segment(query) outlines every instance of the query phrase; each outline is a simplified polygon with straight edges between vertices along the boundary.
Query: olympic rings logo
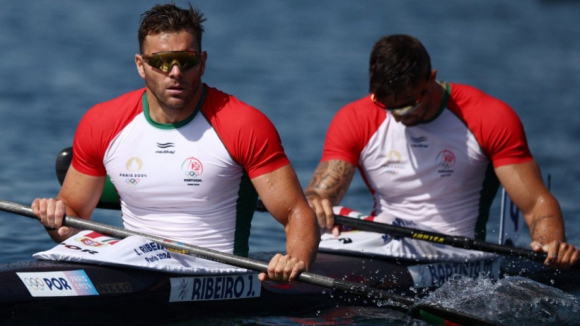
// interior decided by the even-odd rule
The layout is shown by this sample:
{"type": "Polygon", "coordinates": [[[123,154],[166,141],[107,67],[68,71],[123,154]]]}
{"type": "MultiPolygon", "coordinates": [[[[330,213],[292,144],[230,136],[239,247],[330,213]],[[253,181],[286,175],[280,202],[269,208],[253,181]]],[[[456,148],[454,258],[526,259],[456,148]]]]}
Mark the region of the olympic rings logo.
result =
{"type": "Polygon", "coordinates": [[[187,176],[192,177],[197,177],[197,174],[193,171],[186,171],[183,173],[187,176]]]}
{"type": "Polygon", "coordinates": [[[127,181],[125,182],[131,185],[137,185],[140,181],[140,179],[132,178],[128,178],[124,181],[127,181]]]}
{"type": "Polygon", "coordinates": [[[40,290],[40,291],[44,290],[45,284],[43,280],[39,278],[24,278],[23,281],[26,286],[35,290],[40,290]]]}

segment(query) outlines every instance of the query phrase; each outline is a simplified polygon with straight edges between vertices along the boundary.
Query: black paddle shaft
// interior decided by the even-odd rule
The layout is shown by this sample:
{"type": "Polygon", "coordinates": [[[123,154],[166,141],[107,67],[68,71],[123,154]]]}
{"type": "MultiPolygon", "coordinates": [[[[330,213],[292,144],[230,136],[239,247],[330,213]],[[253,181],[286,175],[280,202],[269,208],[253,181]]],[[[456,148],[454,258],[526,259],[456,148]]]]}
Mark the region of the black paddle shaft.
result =
{"type": "MultiPolygon", "coordinates": [[[[490,243],[459,236],[451,236],[439,233],[398,226],[371,221],[353,218],[335,214],[335,223],[365,231],[388,234],[435,243],[444,244],[459,248],[466,249],[477,250],[509,256],[515,256],[541,262],[545,261],[547,254],[543,252],[535,252],[531,250],[510,246],[490,243]]],[[[261,200],[258,200],[255,211],[266,212],[267,210],[261,200]]]]}
{"type": "Polygon", "coordinates": [[[486,242],[459,236],[451,236],[435,232],[426,231],[376,222],[348,217],[347,216],[335,215],[335,223],[355,228],[366,231],[383,233],[435,243],[450,245],[459,248],[477,250],[493,253],[511,256],[517,256],[526,258],[531,260],[543,262],[547,257],[546,253],[540,252],[535,252],[531,250],[486,242]]]}

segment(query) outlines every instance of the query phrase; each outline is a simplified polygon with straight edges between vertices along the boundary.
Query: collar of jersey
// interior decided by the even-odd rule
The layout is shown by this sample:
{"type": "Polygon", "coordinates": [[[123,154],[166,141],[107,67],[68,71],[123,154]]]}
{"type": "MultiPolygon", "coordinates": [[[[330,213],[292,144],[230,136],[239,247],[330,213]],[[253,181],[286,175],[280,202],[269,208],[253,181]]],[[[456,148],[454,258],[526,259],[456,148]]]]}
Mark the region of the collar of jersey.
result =
{"type": "Polygon", "coordinates": [[[444,96],[440,104],[440,106],[436,114],[431,118],[427,120],[420,122],[423,124],[429,123],[433,121],[442,114],[443,111],[447,106],[450,96],[451,89],[451,85],[447,82],[443,82],[445,86],[445,89],[444,96]]]}
{"type": "Polygon", "coordinates": [[[142,106],[144,115],[149,124],[157,128],[162,129],[177,129],[186,125],[193,120],[196,115],[200,111],[205,99],[206,95],[206,89],[204,84],[202,89],[202,93],[197,105],[195,109],[190,116],[183,120],[175,123],[165,124],[160,123],[156,122],[151,118],[149,106],[146,94],[148,93],[145,91],[142,96],[142,106]]]}

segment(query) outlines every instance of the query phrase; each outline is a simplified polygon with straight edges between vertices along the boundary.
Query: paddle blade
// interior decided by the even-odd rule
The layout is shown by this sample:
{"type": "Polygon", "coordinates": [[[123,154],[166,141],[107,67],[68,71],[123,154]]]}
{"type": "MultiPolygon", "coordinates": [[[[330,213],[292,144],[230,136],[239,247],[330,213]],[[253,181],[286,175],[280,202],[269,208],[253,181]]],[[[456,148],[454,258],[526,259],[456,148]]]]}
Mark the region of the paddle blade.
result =
{"type": "MultiPolygon", "coordinates": [[[[110,209],[120,210],[120,198],[114,186],[111,181],[109,176],[107,176],[105,186],[101,197],[97,205],[97,208],[110,209]]],[[[55,165],[56,173],[59,183],[62,185],[69,167],[72,161],[73,155],[73,151],[72,147],[68,147],[60,151],[56,159],[55,165]]]]}
{"type": "Polygon", "coordinates": [[[69,167],[72,161],[72,147],[67,147],[59,152],[56,159],[55,166],[56,173],[59,183],[62,185],[63,182],[69,167]]]}

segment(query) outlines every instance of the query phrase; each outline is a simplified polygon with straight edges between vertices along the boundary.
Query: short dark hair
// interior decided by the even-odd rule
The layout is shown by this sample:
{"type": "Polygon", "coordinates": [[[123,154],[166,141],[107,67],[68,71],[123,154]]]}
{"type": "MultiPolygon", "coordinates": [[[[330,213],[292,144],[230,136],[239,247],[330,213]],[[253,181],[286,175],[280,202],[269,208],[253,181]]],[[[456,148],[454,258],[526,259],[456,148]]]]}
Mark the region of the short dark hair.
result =
{"type": "Polygon", "coordinates": [[[385,98],[393,94],[398,95],[398,94],[418,85],[421,80],[425,77],[429,79],[431,71],[431,63],[429,54],[419,40],[411,36],[405,35],[393,35],[386,36],[377,41],[373,47],[370,58],[369,71],[370,82],[369,83],[369,92],[374,93],[377,98],[385,98]]]}
{"type": "Polygon", "coordinates": [[[177,7],[173,2],[169,4],[156,5],[152,8],[141,15],[141,21],[138,33],[139,48],[141,53],[143,52],[143,44],[147,35],[155,35],[166,32],[179,32],[185,30],[192,32],[196,36],[200,52],[201,48],[202,35],[204,31],[202,24],[206,19],[203,14],[196,8],[189,4],[189,9],[184,9],[177,7]]]}

